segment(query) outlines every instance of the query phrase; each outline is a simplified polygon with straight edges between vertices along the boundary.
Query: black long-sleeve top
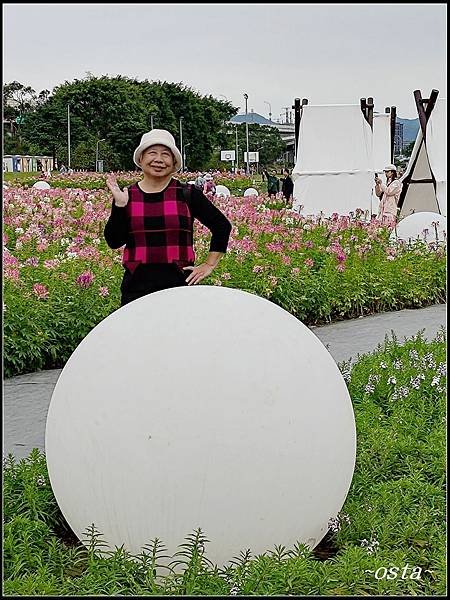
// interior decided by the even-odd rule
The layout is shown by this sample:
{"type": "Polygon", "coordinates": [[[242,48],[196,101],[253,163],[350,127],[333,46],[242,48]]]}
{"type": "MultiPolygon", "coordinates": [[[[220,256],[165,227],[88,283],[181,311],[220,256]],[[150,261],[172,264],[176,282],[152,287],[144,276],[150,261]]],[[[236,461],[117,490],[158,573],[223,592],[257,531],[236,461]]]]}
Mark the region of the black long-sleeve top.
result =
{"type": "MultiPolygon", "coordinates": [[[[196,218],[211,231],[212,235],[210,245],[210,251],[224,253],[226,252],[230,234],[232,229],[232,225],[226,217],[199,189],[194,186],[190,186],[190,193],[185,193],[184,198],[187,203],[193,219],[196,218]]],[[[113,200],[111,213],[104,230],[105,239],[109,247],[115,249],[127,244],[130,236],[130,221],[127,215],[126,207],[117,207],[113,200]]],[[[146,201],[161,201],[163,197],[164,192],[158,192],[156,193],[145,193],[145,197],[146,201]]]]}

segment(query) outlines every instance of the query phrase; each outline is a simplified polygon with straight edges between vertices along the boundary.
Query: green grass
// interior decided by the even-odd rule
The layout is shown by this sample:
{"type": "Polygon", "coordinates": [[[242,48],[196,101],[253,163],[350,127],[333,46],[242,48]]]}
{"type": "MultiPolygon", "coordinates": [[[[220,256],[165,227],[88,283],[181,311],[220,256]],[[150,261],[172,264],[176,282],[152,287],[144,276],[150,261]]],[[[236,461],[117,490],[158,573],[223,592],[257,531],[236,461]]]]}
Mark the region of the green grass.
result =
{"type": "Polygon", "coordinates": [[[85,533],[84,545],[76,540],[63,519],[51,490],[44,456],[35,449],[28,458],[16,463],[10,456],[4,463],[4,594],[9,595],[261,595],[380,595],[433,596],[446,594],[446,524],[445,459],[446,433],[446,341],[443,329],[432,342],[425,341],[420,333],[402,344],[392,335],[373,353],[359,357],[355,364],[343,363],[341,368],[353,402],[357,432],[357,461],[351,489],[335,524],[327,537],[325,552],[322,556],[298,544],[293,548],[274,547],[262,555],[253,557],[245,548],[221,570],[208,561],[207,531],[196,530],[180,543],[179,554],[172,559],[180,562],[177,572],[166,572],[158,567],[164,553],[163,541],[151,540],[142,555],[132,560],[123,548],[107,554],[101,553],[102,536],[93,527],[85,533]],[[396,576],[380,578],[384,569],[397,568],[396,576]]]}

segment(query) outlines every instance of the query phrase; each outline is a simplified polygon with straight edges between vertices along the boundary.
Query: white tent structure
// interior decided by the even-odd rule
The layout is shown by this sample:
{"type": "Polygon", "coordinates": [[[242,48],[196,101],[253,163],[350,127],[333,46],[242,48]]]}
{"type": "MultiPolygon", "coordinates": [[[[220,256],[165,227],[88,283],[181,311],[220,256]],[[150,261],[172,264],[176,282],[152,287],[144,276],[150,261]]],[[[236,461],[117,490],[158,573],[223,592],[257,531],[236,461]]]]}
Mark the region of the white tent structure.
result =
{"type": "Polygon", "coordinates": [[[404,174],[399,181],[403,182],[403,187],[399,202],[400,212],[400,219],[416,212],[431,212],[446,215],[447,209],[446,124],[446,99],[437,99],[438,91],[433,89],[429,100],[422,100],[419,90],[414,93],[419,115],[420,127],[410,159],[404,174]]]}
{"type": "Polygon", "coordinates": [[[365,103],[346,105],[313,105],[303,104],[301,108],[301,116],[298,134],[297,161],[293,170],[294,192],[293,210],[304,215],[317,215],[321,213],[328,217],[331,213],[347,214],[359,208],[365,211],[376,212],[378,200],[373,194],[374,172],[382,172],[385,165],[391,161],[391,114],[373,115],[373,102],[366,105],[365,103]],[[372,109],[372,114],[364,112],[364,105],[372,109]]]}

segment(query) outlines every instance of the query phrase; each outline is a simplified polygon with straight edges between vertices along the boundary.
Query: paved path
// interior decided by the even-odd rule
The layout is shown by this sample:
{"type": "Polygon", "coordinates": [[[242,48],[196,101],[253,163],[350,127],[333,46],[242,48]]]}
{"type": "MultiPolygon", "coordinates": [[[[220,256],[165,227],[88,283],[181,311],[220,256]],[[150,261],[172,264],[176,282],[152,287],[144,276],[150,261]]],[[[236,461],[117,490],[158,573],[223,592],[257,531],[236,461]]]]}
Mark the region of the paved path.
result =
{"type": "MultiPolygon", "coordinates": [[[[436,305],[427,308],[386,313],[310,328],[328,349],[337,363],[351,358],[356,359],[358,354],[364,354],[370,352],[383,342],[386,335],[394,331],[400,341],[415,334],[422,329],[426,329],[424,334],[427,339],[432,339],[442,325],[446,324],[446,305],[436,305]]],[[[4,439],[3,452],[4,456],[11,452],[18,459],[28,456],[34,447],[44,450],[44,438],[46,419],[51,396],[61,370],[48,370],[11,378],[4,381],[4,439]]]]}

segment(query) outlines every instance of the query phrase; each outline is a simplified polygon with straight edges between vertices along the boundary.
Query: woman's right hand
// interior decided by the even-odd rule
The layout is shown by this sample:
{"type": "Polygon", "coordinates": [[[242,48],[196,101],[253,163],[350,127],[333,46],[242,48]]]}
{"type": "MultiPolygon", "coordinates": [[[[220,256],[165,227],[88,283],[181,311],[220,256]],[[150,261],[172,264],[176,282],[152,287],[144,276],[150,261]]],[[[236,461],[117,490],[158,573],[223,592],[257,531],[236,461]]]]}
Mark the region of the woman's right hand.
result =
{"type": "Polygon", "coordinates": [[[126,186],[122,192],[117,183],[116,176],[112,173],[108,173],[106,180],[106,184],[113,196],[114,200],[116,206],[121,207],[125,207],[128,202],[128,192],[126,186]]]}

